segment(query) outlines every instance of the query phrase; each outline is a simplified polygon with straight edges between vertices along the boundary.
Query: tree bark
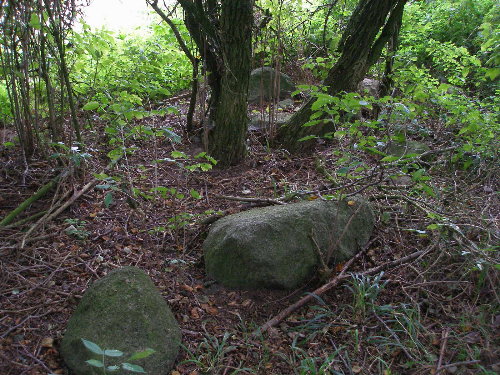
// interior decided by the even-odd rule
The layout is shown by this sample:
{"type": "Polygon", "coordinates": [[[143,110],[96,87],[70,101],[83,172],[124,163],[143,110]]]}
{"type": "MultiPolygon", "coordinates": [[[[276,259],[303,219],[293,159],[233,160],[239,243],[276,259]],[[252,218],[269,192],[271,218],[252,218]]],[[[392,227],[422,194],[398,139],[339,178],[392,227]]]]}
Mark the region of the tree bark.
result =
{"type": "Polygon", "coordinates": [[[215,105],[214,127],[209,136],[209,153],[223,165],[238,164],[244,158],[246,150],[245,140],[247,129],[247,101],[249,81],[251,66],[251,41],[253,14],[253,0],[238,1],[230,0],[223,0],[221,6],[221,35],[223,64],[223,71],[220,84],[221,89],[215,105]]]}
{"type": "Polygon", "coordinates": [[[208,81],[211,91],[211,95],[209,104],[207,145],[210,155],[219,161],[220,165],[225,166],[239,163],[245,156],[245,138],[247,127],[247,95],[251,63],[251,41],[253,18],[253,8],[254,0],[222,0],[218,2],[214,0],[178,0],[185,12],[185,24],[197,46],[208,73],[208,81]]]}
{"type": "MultiPolygon", "coordinates": [[[[380,56],[384,46],[390,39],[395,25],[401,17],[406,0],[361,0],[353,13],[339,44],[340,57],[336,64],[330,70],[324,82],[329,95],[337,95],[343,92],[352,92],[356,90],[358,84],[365,76],[369,69],[377,60],[380,56]]],[[[300,139],[308,135],[322,136],[333,129],[334,124],[326,121],[310,127],[302,127],[308,121],[313,112],[311,108],[316,99],[311,97],[290,120],[279,129],[277,141],[290,151],[296,152],[312,146],[312,141],[299,142],[300,139]]]]}

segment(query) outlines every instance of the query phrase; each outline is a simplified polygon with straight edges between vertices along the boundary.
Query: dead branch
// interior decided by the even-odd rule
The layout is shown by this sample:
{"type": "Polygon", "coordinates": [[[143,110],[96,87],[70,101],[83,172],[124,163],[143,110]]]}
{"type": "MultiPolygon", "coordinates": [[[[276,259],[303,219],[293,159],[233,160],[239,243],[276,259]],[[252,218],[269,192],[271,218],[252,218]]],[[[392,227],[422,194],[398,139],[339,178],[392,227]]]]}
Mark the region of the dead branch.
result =
{"type": "MultiPolygon", "coordinates": [[[[374,241],[373,239],[365,246],[363,250],[358,253],[345,264],[341,272],[327,283],[317,289],[313,292],[308,294],[298,301],[284,310],[274,317],[269,320],[255,331],[253,333],[254,336],[267,331],[281,322],[293,312],[318,296],[335,287],[344,280],[351,276],[344,274],[350,266],[365,252],[374,241]]],[[[429,249],[415,252],[407,256],[372,268],[358,274],[366,276],[378,273],[383,270],[388,268],[392,268],[416,259],[428,253],[436,247],[432,245],[429,249]]]]}
{"type": "Polygon", "coordinates": [[[279,200],[267,198],[259,198],[247,197],[229,196],[214,194],[214,197],[221,199],[246,202],[261,203],[280,205],[285,205],[285,203],[279,200]]]}
{"type": "Polygon", "coordinates": [[[50,211],[34,224],[27,232],[23,237],[21,242],[20,249],[23,249],[27,241],[29,235],[36,229],[41,225],[49,222],[55,218],[67,208],[72,204],[81,196],[93,187],[100,180],[94,179],[88,183],[79,191],[73,194],[74,195],[53,212],[50,211]]]}

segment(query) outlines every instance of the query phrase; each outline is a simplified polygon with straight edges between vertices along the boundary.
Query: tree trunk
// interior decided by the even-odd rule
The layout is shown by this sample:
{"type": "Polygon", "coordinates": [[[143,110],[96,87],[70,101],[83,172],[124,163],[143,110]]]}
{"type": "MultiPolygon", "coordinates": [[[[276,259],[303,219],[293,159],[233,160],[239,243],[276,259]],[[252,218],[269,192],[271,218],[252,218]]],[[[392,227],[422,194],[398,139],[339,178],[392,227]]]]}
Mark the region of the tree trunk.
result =
{"type": "MultiPolygon", "coordinates": [[[[359,83],[365,76],[369,69],[377,60],[380,56],[384,46],[390,40],[395,24],[401,19],[404,6],[407,0],[361,0],[355,10],[340,41],[339,48],[341,55],[339,59],[329,72],[324,82],[328,95],[337,95],[343,92],[350,92],[355,91],[359,83]]],[[[307,101],[297,113],[292,116],[290,120],[279,129],[277,140],[290,151],[299,151],[311,146],[313,141],[298,142],[300,138],[310,135],[320,136],[333,130],[331,122],[323,122],[311,127],[303,127],[304,123],[308,121],[312,113],[311,107],[316,99],[312,98],[307,101]]]]}
{"type": "Polygon", "coordinates": [[[245,157],[245,138],[247,127],[247,95],[251,63],[251,40],[253,20],[253,8],[254,0],[221,0],[220,3],[214,0],[178,0],[185,12],[185,24],[197,46],[206,68],[209,72],[208,81],[211,91],[207,129],[209,133],[207,137],[208,141],[206,146],[211,156],[218,160],[221,165],[225,166],[238,163],[245,157]]]}
{"type": "Polygon", "coordinates": [[[247,129],[247,101],[249,81],[251,66],[251,44],[253,0],[238,1],[230,0],[223,0],[221,6],[221,37],[224,66],[220,85],[221,89],[218,100],[215,104],[214,128],[209,135],[209,153],[223,165],[228,165],[238,163],[244,158],[246,149],[245,140],[247,129]]]}

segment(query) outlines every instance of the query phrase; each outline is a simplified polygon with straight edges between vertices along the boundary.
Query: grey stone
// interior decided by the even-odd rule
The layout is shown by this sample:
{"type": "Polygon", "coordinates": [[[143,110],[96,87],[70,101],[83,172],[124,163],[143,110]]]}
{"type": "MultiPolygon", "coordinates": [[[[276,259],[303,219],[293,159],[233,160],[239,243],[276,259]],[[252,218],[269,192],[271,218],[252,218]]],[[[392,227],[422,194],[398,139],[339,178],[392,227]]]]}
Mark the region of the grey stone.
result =
{"type": "Polygon", "coordinates": [[[368,78],[364,78],[358,85],[358,92],[362,94],[367,94],[376,98],[378,98],[380,91],[381,87],[381,83],[379,80],[368,78]]]}
{"type": "Polygon", "coordinates": [[[416,141],[408,140],[405,142],[393,142],[388,145],[385,152],[390,155],[401,157],[412,154],[420,155],[430,150],[429,146],[423,143],[416,141]]]}
{"type": "Polygon", "coordinates": [[[266,288],[293,289],[307,282],[314,274],[320,264],[318,251],[310,236],[314,238],[323,254],[328,253],[328,249],[333,248],[331,263],[343,262],[356,254],[369,240],[374,226],[374,216],[370,205],[362,198],[352,198],[349,202],[343,201],[339,202],[318,200],[254,209],[222,218],[213,225],[204,243],[205,266],[207,274],[225,286],[233,288],[250,289],[266,288]]]}
{"type": "MultiPolygon", "coordinates": [[[[276,75],[275,69],[270,67],[264,67],[255,69],[251,72],[249,85],[248,100],[251,103],[257,103],[261,101],[270,101],[274,99],[276,95],[275,85],[277,80],[275,79],[276,75]]],[[[284,99],[290,97],[292,92],[295,91],[295,86],[291,78],[287,75],[283,73],[279,73],[279,99],[284,99]]]]}
{"type": "Polygon", "coordinates": [[[277,111],[275,114],[275,118],[270,122],[270,117],[268,113],[260,114],[262,113],[252,113],[250,117],[248,128],[249,131],[255,131],[262,130],[267,128],[274,122],[276,129],[280,127],[289,120],[293,113],[283,112],[277,111]]]}
{"type": "Polygon", "coordinates": [[[149,375],[166,374],[172,368],[180,347],[181,336],[178,324],[168,306],[146,273],[135,267],[125,267],[110,272],[107,276],[95,282],[85,293],[76,310],[69,320],[67,329],[61,344],[61,354],[68,367],[77,375],[101,375],[103,371],[84,362],[90,359],[102,360],[102,356],[94,354],[82,345],[82,338],[98,344],[102,349],[113,349],[125,352],[122,357],[115,358],[107,357],[108,365],[126,362],[130,355],[148,348],[155,349],[155,353],[143,360],[131,361],[131,363],[142,366],[149,375]]]}

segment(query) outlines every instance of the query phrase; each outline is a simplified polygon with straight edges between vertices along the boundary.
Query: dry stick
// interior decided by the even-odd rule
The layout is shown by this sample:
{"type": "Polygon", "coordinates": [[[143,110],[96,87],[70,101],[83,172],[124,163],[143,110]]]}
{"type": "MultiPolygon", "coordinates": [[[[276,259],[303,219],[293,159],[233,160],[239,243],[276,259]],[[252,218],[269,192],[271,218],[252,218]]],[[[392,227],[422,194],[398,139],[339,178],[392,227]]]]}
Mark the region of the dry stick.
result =
{"type": "Polygon", "coordinates": [[[435,372],[436,374],[440,372],[441,370],[442,364],[444,357],[445,351],[447,344],[449,332],[449,328],[446,328],[442,333],[442,339],[440,351],[440,355],[436,366],[436,370],[435,372]]]}
{"type": "Polygon", "coordinates": [[[28,231],[24,236],[21,243],[20,249],[24,248],[27,238],[31,233],[43,223],[46,223],[52,220],[77,200],[81,196],[93,187],[100,180],[94,179],[86,184],[81,190],[77,192],[69,199],[56,210],[52,213],[43,217],[31,227],[28,231]]]}
{"type": "Polygon", "coordinates": [[[6,226],[12,222],[14,218],[22,212],[34,202],[42,197],[50,190],[56,185],[61,176],[60,175],[51,180],[46,184],[40,188],[37,192],[27,199],[21,203],[18,207],[8,214],[5,218],[0,221],[0,227],[6,226]]]}
{"type": "Polygon", "coordinates": [[[444,370],[448,368],[457,366],[462,365],[467,365],[476,364],[482,362],[479,360],[472,360],[468,361],[463,361],[452,363],[445,365],[441,366],[441,368],[434,374],[436,375],[444,370]]]}
{"type": "Polygon", "coordinates": [[[399,338],[395,332],[388,326],[384,320],[377,315],[374,310],[374,315],[376,318],[378,320],[383,324],[385,328],[397,342],[409,360],[415,361],[415,359],[408,351],[399,339],[399,338]]]}
{"type": "Polygon", "coordinates": [[[266,198],[257,198],[247,197],[229,196],[214,194],[214,197],[222,199],[238,201],[249,202],[260,203],[264,203],[280,205],[285,205],[285,203],[278,200],[266,198]]]}
{"type": "MultiPolygon", "coordinates": [[[[21,243],[20,249],[23,249],[26,243],[28,236],[37,228],[42,224],[51,221],[72,204],[81,196],[87,192],[91,188],[100,180],[95,178],[88,183],[79,191],[75,193],[71,198],[54,211],[52,209],[32,226],[27,232],[24,236],[21,243]]],[[[115,165],[122,158],[118,158],[107,165],[103,172],[104,173],[115,165]]]]}
{"type": "MultiPolygon", "coordinates": [[[[349,275],[345,275],[346,270],[351,266],[353,262],[361,256],[369,247],[374,242],[370,240],[370,243],[364,247],[364,249],[346,263],[340,273],[327,283],[322,286],[311,293],[310,293],[269,320],[255,331],[253,333],[254,336],[267,331],[281,322],[288,316],[296,310],[315,298],[338,285],[342,281],[350,277],[349,275]]],[[[418,251],[397,260],[385,263],[379,266],[372,268],[358,274],[362,275],[369,275],[377,273],[386,268],[390,268],[410,261],[418,258],[430,252],[433,248],[428,250],[418,251]]]]}

